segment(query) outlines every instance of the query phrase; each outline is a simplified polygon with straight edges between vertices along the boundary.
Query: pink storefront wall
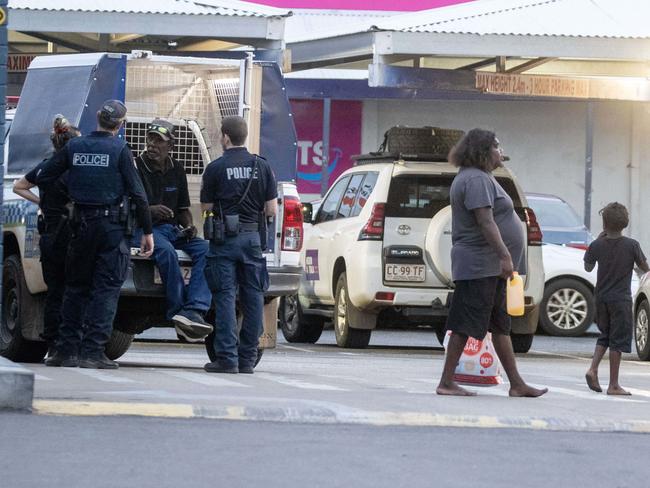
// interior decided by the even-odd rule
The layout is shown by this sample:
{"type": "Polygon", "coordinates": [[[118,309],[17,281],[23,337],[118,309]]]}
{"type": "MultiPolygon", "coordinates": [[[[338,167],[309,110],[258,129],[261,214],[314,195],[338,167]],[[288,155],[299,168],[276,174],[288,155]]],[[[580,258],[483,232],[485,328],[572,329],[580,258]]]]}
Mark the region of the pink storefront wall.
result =
{"type": "Polygon", "coordinates": [[[402,11],[414,11],[423,10],[467,2],[473,0],[403,0],[399,1],[393,0],[255,0],[251,3],[255,3],[284,8],[354,10],[402,11]]]}

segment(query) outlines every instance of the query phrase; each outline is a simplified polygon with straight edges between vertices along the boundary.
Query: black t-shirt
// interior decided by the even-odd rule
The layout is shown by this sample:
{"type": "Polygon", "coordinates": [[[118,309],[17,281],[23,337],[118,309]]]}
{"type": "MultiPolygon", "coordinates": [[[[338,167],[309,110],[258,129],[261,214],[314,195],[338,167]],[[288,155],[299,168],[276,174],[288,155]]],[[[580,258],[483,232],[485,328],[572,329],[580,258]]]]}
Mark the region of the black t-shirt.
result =
{"type": "Polygon", "coordinates": [[[213,203],[215,215],[221,210],[224,215],[239,214],[241,223],[259,223],[259,214],[264,208],[265,202],[277,198],[277,184],[273,172],[265,159],[251,154],[243,147],[234,147],[226,150],[222,156],[208,165],[203,176],[201,194],[201,203],[213,203]],[[250,189],[242,203],[237,205],[239,200],[245,191],[250,179],[255,160],[257,160],[257,166],[250,189]]]}
{"type": "Polygon", "coordinates": [[[177,161],[168,156],[165,172],[154,170],[154,166],[147,158],[146,153],[144,153],[136,158],[136,165],[144,186],[149,205],[164,205],[169,208],[175,213],[173,218],[153,222],[155,226],[166,223],[175,225],[178,223],[177,216],[179,210],[190,208],[190,201],[186,174],[182,165],[177,161]]]}
{"type": "MultiPolygon", "coordinates": [[[[66,206],[70,201],[67,191],[66,182],[67,172],[53,183],[42,184],[38,185],[40,202],[39,206],[47,223],[56,225],[63,215],[67,215],[68,211],[66,206]]],[[[48,161],[47,158],[25,175],[25,179],[32,184],[37,184],[37,178],[43,166],[48,161]]]]}
{"type": "Polygon", "coordinates": [[[646,258],[642,251],[639,243],[635,240],[624,236],[617,238],[610,238],[602,236],[591,243],[584,257],[584,261],[589,264],[598,264],[596,291],[596,300],[603,302],[610,302],[622,300],[631,300],[631,281],[634,264],[638,266],[645,262],[646,258]]]}

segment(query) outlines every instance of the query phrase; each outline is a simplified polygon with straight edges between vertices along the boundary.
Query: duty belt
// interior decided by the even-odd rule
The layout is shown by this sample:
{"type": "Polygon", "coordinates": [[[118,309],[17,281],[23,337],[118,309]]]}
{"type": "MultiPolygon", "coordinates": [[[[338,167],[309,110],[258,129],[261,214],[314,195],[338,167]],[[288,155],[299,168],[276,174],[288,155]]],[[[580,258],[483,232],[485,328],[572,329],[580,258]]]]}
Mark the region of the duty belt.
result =
{"type": "Polygon", "coordinates": [[[239,229],[240,233],[249,232],[257,232],[259,228],[258,224],[256,223],[240,223],[240,227],[239,229]]]}

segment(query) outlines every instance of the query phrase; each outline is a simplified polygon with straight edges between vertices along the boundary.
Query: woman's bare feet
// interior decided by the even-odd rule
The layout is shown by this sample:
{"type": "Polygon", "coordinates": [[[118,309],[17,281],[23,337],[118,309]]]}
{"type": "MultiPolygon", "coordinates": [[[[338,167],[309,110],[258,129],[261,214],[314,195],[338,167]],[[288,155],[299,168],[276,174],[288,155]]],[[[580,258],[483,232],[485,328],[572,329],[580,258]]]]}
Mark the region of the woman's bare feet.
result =
{"type": "Polygon", "coordinates": [[[509,397],[538,397],[543,395],[548,392],[548,388],[538,389],[525,384],[515,387],[511,387],[509,391],[509,397]]]}
{"type": "Polygon", "coordinates": [[[602,392],[602,389],[599,383],[597,373],[589,369],[585,375],[585,377],[588,387],[593,391],[598,392],[602,392]]]}
{"type": "Polygon", "coordinates": [[[607,395],[617,395],[628,396],[632,394],[626,390],[625,390],[619,385],[610,385],[607,390],[607,395]]]}
{"type": "Polygon", "coordinates": [[[448,384],[444,384],[441,382],[436,389],[436,393],[439,395],[462,396],[476,396],[476,393],[465,389],[461,387],[455,382],[451,382],[448,384]]]}

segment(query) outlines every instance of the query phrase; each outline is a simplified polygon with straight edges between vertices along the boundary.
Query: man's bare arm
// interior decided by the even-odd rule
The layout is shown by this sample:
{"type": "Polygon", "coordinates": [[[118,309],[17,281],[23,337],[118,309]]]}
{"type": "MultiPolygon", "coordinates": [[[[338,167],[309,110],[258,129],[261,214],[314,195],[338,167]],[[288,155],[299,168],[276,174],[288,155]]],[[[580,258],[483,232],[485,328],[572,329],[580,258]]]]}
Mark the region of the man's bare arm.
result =
{"type": "Polygon", "coordinates": [[[647,261],[644,261],[638,265],[639,269],[645,273],[649,272],[650,271],[650,267],[648,265],[647,261]]]}
{"type": "Polygon", "coordinates": [[[501,271],[501,277],[505,278],[509,278],[513,275],[514,268],[510,254],[504,243],[499,230],[494,220],[493,211],[491,207],[486,207],[473,210],[475,218],[484,237],[490,246],[495,250],[500,261],[501,271]]]}
{"type": "Polygon", "coordinates": [[[276,216],[278,207],[277,199],[273,199],[265,202],[264,212],[267,217],[272,217],[276,216]]]}

